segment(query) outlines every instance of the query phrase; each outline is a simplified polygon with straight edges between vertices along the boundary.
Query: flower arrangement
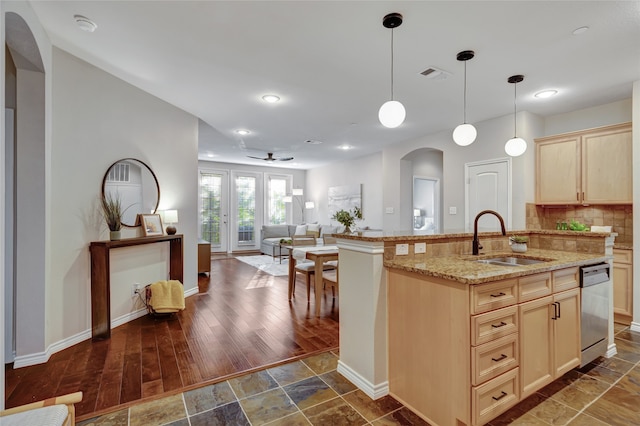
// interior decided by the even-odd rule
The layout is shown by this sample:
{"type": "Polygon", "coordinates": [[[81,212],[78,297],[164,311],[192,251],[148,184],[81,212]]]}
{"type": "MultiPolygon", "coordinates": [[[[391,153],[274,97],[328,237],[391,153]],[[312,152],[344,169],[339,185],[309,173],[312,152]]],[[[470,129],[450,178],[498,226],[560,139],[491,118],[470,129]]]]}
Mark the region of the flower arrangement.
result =
{"type": "Polygon", "coordinates": [[[119,231],[122,225],[121,222],[121,218],[123,213],[121,201],[119,196],[114,196],[110,193],[105,193],[101,200],[102,214],[105,220],[110,231],[119,231]]]}
{"type": "Polygon", "coordinates": [[[355,223],[356,220],[362,220],[363,217],[361,209],[356,205],[352,210],[345,210],[343,209],[335,212],[332,218],[337,221],[345,227],[345,232],[348,232],[355,223]]]}

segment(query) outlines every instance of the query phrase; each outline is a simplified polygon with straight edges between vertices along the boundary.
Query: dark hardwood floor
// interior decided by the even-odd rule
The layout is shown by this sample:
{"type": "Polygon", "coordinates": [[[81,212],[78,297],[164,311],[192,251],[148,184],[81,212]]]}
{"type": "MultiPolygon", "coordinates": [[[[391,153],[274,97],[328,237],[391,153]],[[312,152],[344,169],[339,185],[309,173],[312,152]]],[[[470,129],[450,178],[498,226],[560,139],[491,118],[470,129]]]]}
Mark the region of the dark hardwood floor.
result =
{"type": "Polygon", "coordinates": [[[76,405],[77,417],[81,420],[147,399],[189,390],[207,383],[213,383],[249,371],[338,347],[338,300],[333,301],[330,289],[324,295],[321,317],[315,318],[313,301],[308,305],[305,286],[299,278],[296,288],[296,298],[290,303],[287,299],[287,276],[273,277],[231,257],[224,257],[213,261],[210,277],[199,275],[199,294],[186,298],[186,309],[170,318],[160,319],[145,316],[113,329],[111,339],[95,342],[88,340],[54,354],[46,364],[14,369],[10,363],[5,368],[6,408],[80,390],[84,393],[83,401],[76,405]]]}

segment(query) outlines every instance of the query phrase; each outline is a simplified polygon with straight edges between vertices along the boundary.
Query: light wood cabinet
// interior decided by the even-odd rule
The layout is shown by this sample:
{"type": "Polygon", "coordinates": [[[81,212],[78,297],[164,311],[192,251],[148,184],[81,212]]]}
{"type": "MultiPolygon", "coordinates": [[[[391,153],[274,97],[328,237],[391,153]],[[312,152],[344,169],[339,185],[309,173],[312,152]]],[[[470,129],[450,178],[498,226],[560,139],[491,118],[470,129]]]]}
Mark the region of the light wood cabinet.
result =
{"type": "Polygon", "coordinates": [[[633,250],[614,249],[613,271],[614,301],[614,318],[615,322],[621,323],[626,325],[630,325],[633,315],[633,250]]]}
{"type": "Polygon", "coordinates": [[[548,205],[561,204],[632,204],[632,141],[631,122],[599,128],[536,139],[535,173],[536,177],[536,203],[548,205]]]}
{"type": "Polygon", "coordinates": [[[389,381],[390,394],[419,413],[430,423],[444,426],[483,425],[553,380],[580,364],[580,301],[577,277],[578,267],[471,286],[443,279],[390,269],[388,293],[389,381]]]}

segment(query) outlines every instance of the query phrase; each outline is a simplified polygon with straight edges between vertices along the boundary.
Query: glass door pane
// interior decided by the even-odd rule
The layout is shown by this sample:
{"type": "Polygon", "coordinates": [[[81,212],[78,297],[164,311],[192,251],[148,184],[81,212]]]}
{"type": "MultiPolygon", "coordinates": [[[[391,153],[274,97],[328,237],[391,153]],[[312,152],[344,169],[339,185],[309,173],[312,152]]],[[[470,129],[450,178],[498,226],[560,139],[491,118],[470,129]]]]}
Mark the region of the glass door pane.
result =
{"type": "Polygon", "coordinates": [[[205,240],[210,242],[212,251],[217,252],[228,252],[227,238],[228,198],[227,184],[228,176],[226,172],[222,171],[200,171],[200,195],[199,199],[200,207],[200,237],[205,240]]]}

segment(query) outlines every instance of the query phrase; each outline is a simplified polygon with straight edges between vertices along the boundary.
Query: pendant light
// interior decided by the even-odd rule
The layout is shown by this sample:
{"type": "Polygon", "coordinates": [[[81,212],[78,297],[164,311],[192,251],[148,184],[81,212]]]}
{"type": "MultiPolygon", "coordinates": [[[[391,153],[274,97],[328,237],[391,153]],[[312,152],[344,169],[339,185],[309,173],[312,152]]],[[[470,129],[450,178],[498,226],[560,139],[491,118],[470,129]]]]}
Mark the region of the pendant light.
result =
{"type": "Polygon", "coordinates": [[[391,100],[387,101],[380,107],[378,115],[381,124],[389,128],[393,128],[397,127],[403,123],[406,116],[406,112],[404,106],[400,102],[393,100],[393,82],[394,78],[393,57],[393,29],[401,25],[403,21],[403,16],[399,13],[389,13],[383,19],[383,26],[386,28],[391,28],[391,100]]]}
{"type": "Polygon", "coordinates": [[[466,122],[466,93],[467,79],[466,75],[467,61],[474,57],[474,51],[467,50],[458,53],[457,60],[464,62],[464,87],[463,110],[463,124],[457,126],[453,132],[453,139],[455,143],[461,146],[467,146],[474,142],[477,135],[477,131],[473,125],[466,122]]]}
{"type": "Polygon", "coordinates": [[[524,75],[515,75],[508,78],[508,83],[514,84],[514,137],[508,140],[505,145],[505,151],[509,156],[516,157],[521,155],[525,152],[527,148],[527,144],[525,140],[521,138],[517,137],[516,118],[517,111],[516,106],[516,101],[517,95],[516,88],[517,84],[524,80],[524,75]]]}

